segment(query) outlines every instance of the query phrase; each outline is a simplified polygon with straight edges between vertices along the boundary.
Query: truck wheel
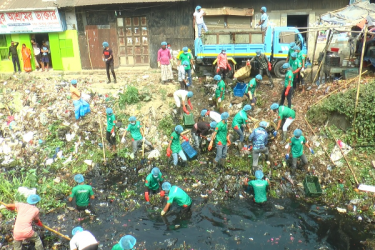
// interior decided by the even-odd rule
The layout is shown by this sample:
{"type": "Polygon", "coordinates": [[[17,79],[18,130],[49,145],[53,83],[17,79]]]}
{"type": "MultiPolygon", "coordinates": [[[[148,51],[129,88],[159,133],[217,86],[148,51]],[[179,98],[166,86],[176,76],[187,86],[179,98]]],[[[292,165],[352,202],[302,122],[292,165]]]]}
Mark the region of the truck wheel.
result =
{"type": "Polygon", "coordinates": [[[287,61],[283,60],[280,60],[282,61],[279,61],[275,64],[274,69],[273,68],[276,77],[280,78],[284,78],[286,73],[286,70],[284,69],[282,69],[283,64],[287,61]]]}

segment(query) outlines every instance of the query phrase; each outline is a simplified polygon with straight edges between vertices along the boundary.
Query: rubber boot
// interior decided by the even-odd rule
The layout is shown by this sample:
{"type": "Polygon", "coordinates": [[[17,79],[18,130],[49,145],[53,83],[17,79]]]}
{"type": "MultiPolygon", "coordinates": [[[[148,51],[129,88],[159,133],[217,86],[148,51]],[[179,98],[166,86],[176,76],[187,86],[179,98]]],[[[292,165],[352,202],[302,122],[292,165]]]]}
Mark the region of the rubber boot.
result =
{"type": "Polygon", "coordinates": [[[287,138],[287,131],[283,131],[283,134],[282,143],[286,143],[285,142],[287,138]]]}
{"type": "Polygon", "coordinates": [[[213,168],[216,168],[218,165],[218,161],[217,163],[214,159],[213,162],[213,168]]]}
{"type": "Polygon", "coordinates": [[[238,143],[238,149],[241,153],[241,151],[243,147],[243,143],[241,141],[239,142],[238,143]]]}
{"type": "Polygon", "coordinates": [[[227,159],[223,158],[221,159],[220,160],[220,165],[223,167],[225,167],[226,160],[227,159]]]}

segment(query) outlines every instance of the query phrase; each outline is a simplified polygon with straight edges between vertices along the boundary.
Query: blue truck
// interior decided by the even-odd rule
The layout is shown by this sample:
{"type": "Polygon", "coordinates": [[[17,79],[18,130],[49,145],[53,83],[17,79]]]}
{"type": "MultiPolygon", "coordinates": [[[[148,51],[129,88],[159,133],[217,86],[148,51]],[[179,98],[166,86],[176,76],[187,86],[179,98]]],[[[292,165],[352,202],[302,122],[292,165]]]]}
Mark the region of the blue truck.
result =
{"type": "MultiPolygon", "coordinates": [[[[196,38],[194,42],[194,52],[196,60],[196,64],[199,68],[208,69],[209,72],[215,72],[216,62],[217,55],[221,52],[222,48],[226,49],[229,65],[230,63],[232,69],[227,76],[232,78],[235,68],[239,69],[241,67],[245,65],[247,60],[255,56],[257,50],[261,50],[268,58],[271,62],[274,74],[278,77],[284,77],[285,71],[280,67],[284,64],[287,57],[290,43],[295,42],[300,45],[302,50],[306,52],[306,44],[298,29],[293,27],[268,27],[267,31],[264,33],[259,30],[240,31],[230,30],[214,32],[210,32],[202,36],[202,38],[196,38]]],[[[252,69],[257,69],[256,62],[252,61],[252,69]]]]}

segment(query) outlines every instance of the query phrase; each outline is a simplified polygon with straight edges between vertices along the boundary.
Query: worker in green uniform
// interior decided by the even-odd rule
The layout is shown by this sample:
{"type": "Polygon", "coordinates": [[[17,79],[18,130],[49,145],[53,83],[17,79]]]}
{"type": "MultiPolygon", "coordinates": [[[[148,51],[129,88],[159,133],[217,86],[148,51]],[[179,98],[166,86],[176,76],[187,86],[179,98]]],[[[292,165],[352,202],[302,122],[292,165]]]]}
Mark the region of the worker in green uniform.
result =
{"type": "Polygon", "coordinates": [[[228,147],[231,144],[228,132],[227,123],[229,116],[230,115],[226,112],[225,112],[221,114],[221,119],[222,119],[217,125],[213,134],[209,145],[208,148],[209,152],[212,149],[214,141],[215,141],[217,151],[216,153],[216,157],[213,162],[214,167],[216,167],[219,162],[222,165],[224,165],[227,154],[228,147]]]}
{"type": "Polygon", "coordinates": [[[154,149],[153,145],[147,140],[145,139],[144,134],[144,129],[141,130],[142,126],[139,120],[138,122],[135,116],[131,116],[129,119],[129,124],[124,133],[121,142],[124,143],[126,142],[125,137],[128,131],[130,132],[132,139],[132,156],[134,157],[137,151],[138,151],[138,147],[143,143],[148,146],[152,150],[154,149]]]}
{"type": "Polygon", "coordinates": [[[223,114],[223,102],[225,95],[225,90],[226,88],[225,83],[222,79],[220,75],[215,75],[213,80],[217,82],[217,87],[215,93],[215,105],[217,109],[218,107],[220,115],[222,112],[223,114]]]}
{"type": "Polygon", "coordinates": [[[262,77],[259,73],[256,77],[249,81],[249,82],[246,86],[245,94],[249,99],[251,103],[251,104],[253,107],[256,103],[256,90],[257,84],[261,83],[262,77]]]}
{"type": "Polygon", "coordinates": [[[264,178],[263,180],[264,175],[262,171],[263,170],[258,170],[255,172],[255,176],[256,180],[252,180],[250,181],[246,178],[244,182],[244,186],[252,188],[254,193],[254,197],[253,199],[255,203],[261,204],[267,201],[267,188],[269,187],[270,183],[269,178],[264,178]]]}
{"type": "Polygon", "coordinates": [[[296,43],[295,42],[291,42],[289,45],[288,55],[287,56],[286,62],[288,63],[291,58],[291,55],[294,51],[294,46],[296,46],[296,43]]]}
{"type": "Polygon", "coordinates": [[[164,208],[161,212],[161,215],[164,216],[168,210],[169,210],[171,205],[174,201],[176,202],[178,206],[182,207],[182,213],[186,213],[189,212],[192,204],[192,202],[191,198],[187,195],[185,191],[180,188],[176,186],[171,186],[170,182],[164,182],[162,186],[162,188],[166,193],[167,204],[166,204],[164,208]]]}
{"type": "Polygon", "coordinates": [[[173,159],[173,163],[176,167],[178,163],[178,157],[179,155],[182,160],[182,166],[186,166],[187,159],[185,154],[182,149],[180,142],[180,137],[182,137],[185,141],[189,141],[189,139],[185,136],[180,134],[183,132],[183,128],[181,125],[177,125],[171,135],[171,136],[167,149],[167,157],[170,157],[172,154],[173,159]]]}
{"type": "MultiPolygon", "coordinates": [[[[79,184],[73,188],[69,197],[68,200],[70,203],[75,197],[76,201],[76,207],[79,212],[88,208],[90,204],[90,199],[94,199],[95,198],[93,190],[91,186],[89,185],[84,184],[84,178],[82,174],[78,174],[74,176],[74,180],[79,184]]],[[[90,207],[91,212],[93,212],[93,210],[91,206],[90,207]]]]}
{"type": "Polygon", "coordinates": [[[284,106],[280,106],[276,103],[273,103],[270,108],[275,112],[278,112],[278,122],[276,130],[273,134],[276,138],[277,132],[281,126],[282,120],[285,119],[285,121],[282,130],[283,130],[283,134],[282,143],[287,139],[287,131],[288,127],[292,124],[295,119],[295,111],[289,108],[284,106]]]}
{"type": "Polygon", "coordinates": [[[249,115],[251,108],[251,106],[249,105],[245,105],[242,110],[237,113],[234,117],[232,124],[232,128],[236,131],[240,138],[239,139],[238,147],[240,151],[241,150],[243,146],[244,136],[244,126],[246,126],[248,130],[249,129],[250,129],[248,122],[253,119],[249,115]]]}
{"type": "Polygon", "coordinates": [[[289,62],[290,66],[292,67],[293,75],[293,85],[294,91],[296,90],[297,86],[299,83],[300,71],[302,68],[302,64],[299,58],[298,59],[298,54],[295,52],[294,51],[291,55],[291,59],[289,62]]]}
{"type": "Polygon", "coordinates": [[[162,173],[161,173],[159,168],[155,167],[154,167],[151,172],[146,178],[145,183],[145,199],[148,205],[150,201],[149,197],[151,195],[149,194],[154,194],[160,192],[160,196],[164,198],[165,192],[161,190],[161,183],[163,180],[162,173]]]}
{"type": "Polygon", "coordinates": [[[302,67],[299,73],[298,78],[298,84],[302,85],[302,95],[305,91],[305,79],[304,81],[305,74],[305,70],[306,54],[302,51],[301,50],[300,46],[295,45],[293,49],[297,54],[297,58],[300,60],[302,67]]]}
{"type": "Polygon", "coordinates": [[[309,145],[304,136],[302,136],[302,132],[300,129],[296,129],[293,134],[294,134],[294,138],[293,136],[289,144],[288,152],[285,157],[287,161],[289,158],[290,152],[292,152],[292,171],[291,169],[292,174],[294,174],[296,169],[297,163],[299,157],[302,161],[303,166],[307,164],[308,162],[306,157],[303,152],[303,145],[304,145],[309,148],[310,151],[313,155],[314,153],[313,149],[309,146],[309,145]]]}
{"type": "Polygon", "coordinates": [[[131,235],[125,235],[120,239],[119,243],[113,246],[112,249],[113,250],[130,250],[134,249],[134,247],[136,243],[136,238],[131,235]]]}
{"type": "Polygon", "coordinates": [[[291,101],[293,93],[293,83],[294,77],[291,65],[288,63],[284,63],[282,67],[282,68],[288,70],[286,71],[284,87],[282,91],[280,103],[279,106],[284,105],[285,99],[286,96],[288,101],[288,106],[290,109],[292,104],[291,101]]]}
{"type": "Polygon", "coordinates": [[[184,47],[183,49],[183,53],[179,54],[177,58],[179,61],[179,65],[184,63],[185,62],[189,63],[185,66],[185,71],[188,75],[189,84],[187,84],[188,87],[192,85],[191,67],[192,68],[194,64],[194,63],[192,54],[189,51],[188,47],[184,47]]]}
{"type": "Polygon", "coordinates": [[[112,148],[112,151],[115,152],[116,150],[116,141],[115,130],[116,118],[111,108],[106,108],[107,127],[106,134],[106,138],[112,148]]]}

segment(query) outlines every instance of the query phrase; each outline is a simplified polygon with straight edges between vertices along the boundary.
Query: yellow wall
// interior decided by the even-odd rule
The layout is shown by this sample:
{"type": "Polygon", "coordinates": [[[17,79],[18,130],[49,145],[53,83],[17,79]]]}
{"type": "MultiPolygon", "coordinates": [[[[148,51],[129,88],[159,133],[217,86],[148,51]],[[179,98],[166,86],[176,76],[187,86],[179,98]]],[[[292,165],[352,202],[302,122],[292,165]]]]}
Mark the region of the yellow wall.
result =
{"type": "Polygon", "coordinates": [[[64,72],[65,71],[78,71],[82,70],[81,63],[79,47],[78,42],[78,35],[76,30],[66,30],[66,31],[59,33],[59,39],[72,39],[73,45],[74,57],[62,58],[62,63],[64,72]]]}

